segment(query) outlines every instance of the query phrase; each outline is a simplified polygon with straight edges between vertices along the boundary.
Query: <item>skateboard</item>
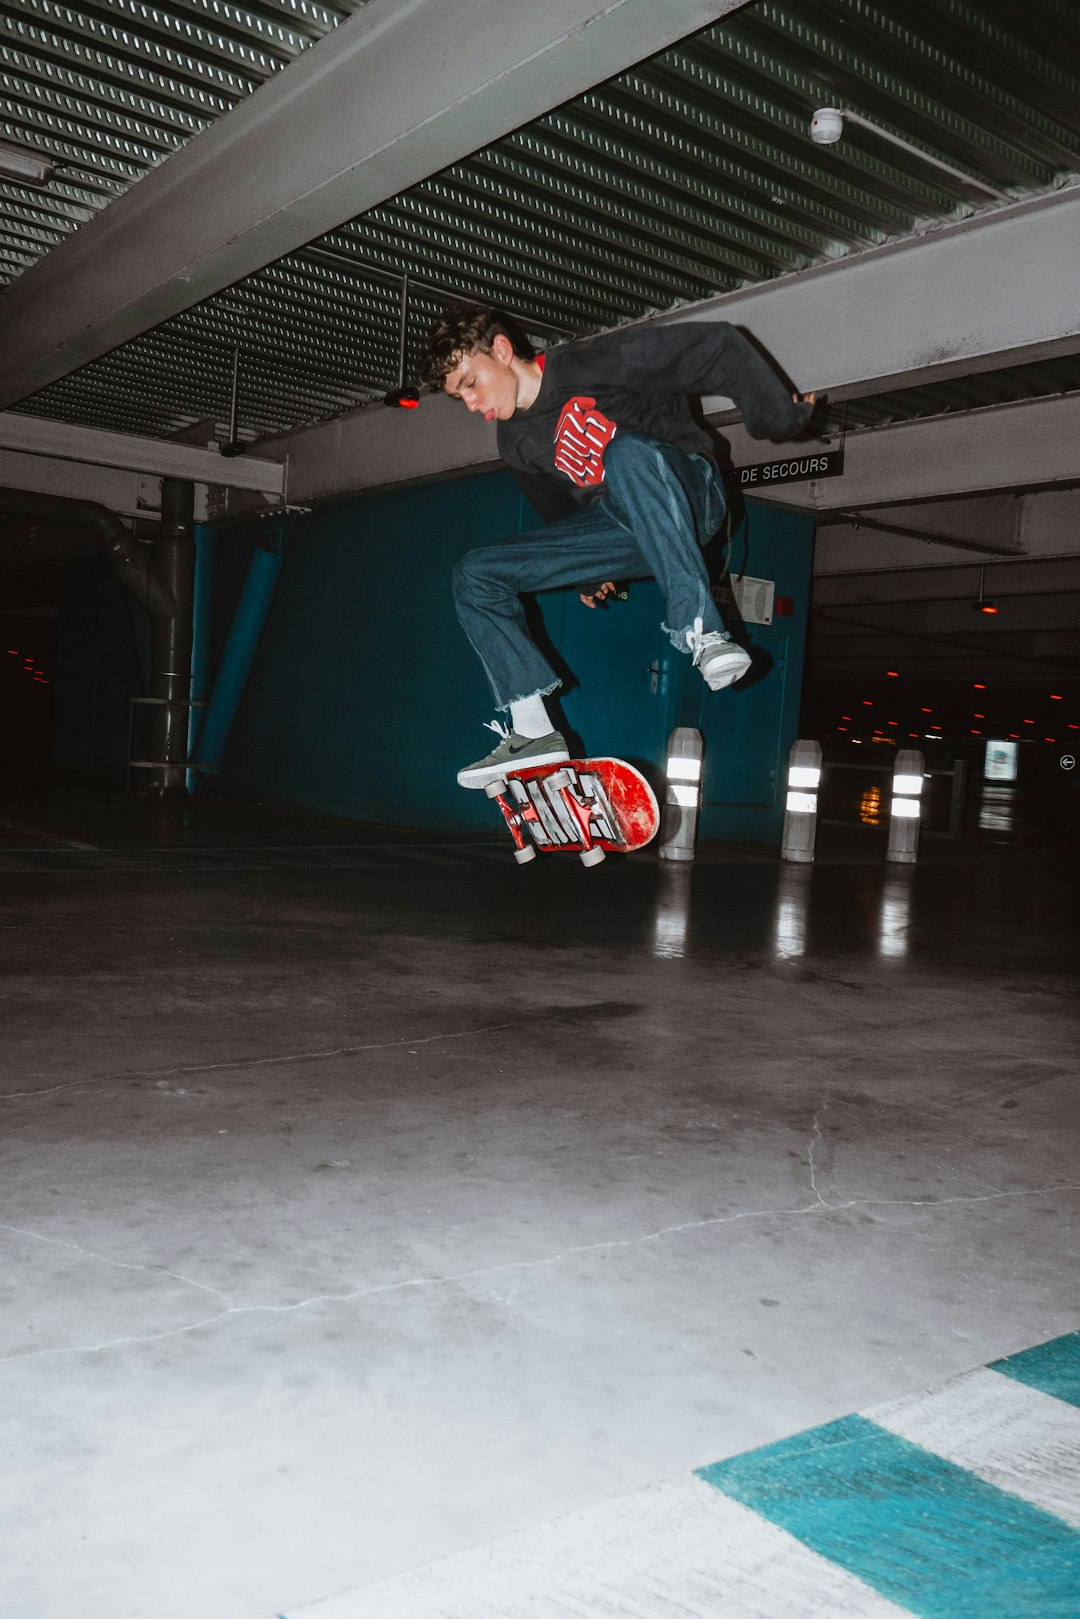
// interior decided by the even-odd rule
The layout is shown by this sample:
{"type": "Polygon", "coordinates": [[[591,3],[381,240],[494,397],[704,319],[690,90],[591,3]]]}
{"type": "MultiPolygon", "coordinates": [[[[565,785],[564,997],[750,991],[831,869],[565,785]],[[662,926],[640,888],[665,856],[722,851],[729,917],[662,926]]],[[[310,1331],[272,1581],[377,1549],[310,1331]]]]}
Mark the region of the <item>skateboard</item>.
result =
{"type": "Polygon", "coordinates": [[[585,866],[600,864],[608,851],[631,852],[651,841],[659,826],[659,808],[652,788],[636,768],[617,758],[595,758],[559,762],[511,771],[484,786],[487,796],[498,803],[514,842],[514,859],[521,864],[534,860],[538,852],[576,852],[585,866]]]}

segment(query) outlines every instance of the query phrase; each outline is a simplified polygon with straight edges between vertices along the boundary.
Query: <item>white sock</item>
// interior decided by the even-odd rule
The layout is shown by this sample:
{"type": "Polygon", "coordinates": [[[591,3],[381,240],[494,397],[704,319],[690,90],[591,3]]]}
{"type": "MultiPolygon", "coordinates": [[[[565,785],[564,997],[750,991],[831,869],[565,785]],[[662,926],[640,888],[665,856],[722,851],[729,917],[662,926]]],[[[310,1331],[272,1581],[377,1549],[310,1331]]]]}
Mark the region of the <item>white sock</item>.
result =
{"type": "Polygon", "coordinates": [[[553,728],[541,696],[536,695],[510,704],[511,729],[525,738],[535,739],[547,735],[553,728]]]}

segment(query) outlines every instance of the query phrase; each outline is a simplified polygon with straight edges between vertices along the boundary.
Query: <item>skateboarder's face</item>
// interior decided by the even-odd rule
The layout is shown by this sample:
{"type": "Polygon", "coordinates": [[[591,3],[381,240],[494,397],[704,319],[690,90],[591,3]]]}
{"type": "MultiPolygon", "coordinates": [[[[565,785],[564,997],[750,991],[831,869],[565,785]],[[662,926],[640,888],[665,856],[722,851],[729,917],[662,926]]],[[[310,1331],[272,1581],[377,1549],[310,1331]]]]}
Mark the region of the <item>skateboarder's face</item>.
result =
{"type": "Polygon", "coordinates": [[[462,401],[470,411],[481,415],[486,422],[511,419],[518,406],[519,380],[513,364],[513,347],[501,333],[495,337],[491,352],[479,351],[462,357],[459,363],[446,376],[444,389],[447,394],[462,401]]]}

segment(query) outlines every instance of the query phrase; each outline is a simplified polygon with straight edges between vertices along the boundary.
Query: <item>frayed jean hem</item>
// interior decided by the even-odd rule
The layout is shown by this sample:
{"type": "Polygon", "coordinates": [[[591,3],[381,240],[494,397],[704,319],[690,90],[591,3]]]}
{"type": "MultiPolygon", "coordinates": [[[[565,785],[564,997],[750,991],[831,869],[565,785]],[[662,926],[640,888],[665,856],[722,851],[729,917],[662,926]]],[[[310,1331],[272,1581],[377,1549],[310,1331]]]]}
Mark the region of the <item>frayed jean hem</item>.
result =
{"type": "Polygon", "coordinates": [[[508,712],[514,703],[526,701],[533,697],[545,697],[552,694],[562,686],[562,681],[557,679],[547,686],[531,693],[527,693],[512,697],[506,703],[496,704],[496,712],[508,712]]]}

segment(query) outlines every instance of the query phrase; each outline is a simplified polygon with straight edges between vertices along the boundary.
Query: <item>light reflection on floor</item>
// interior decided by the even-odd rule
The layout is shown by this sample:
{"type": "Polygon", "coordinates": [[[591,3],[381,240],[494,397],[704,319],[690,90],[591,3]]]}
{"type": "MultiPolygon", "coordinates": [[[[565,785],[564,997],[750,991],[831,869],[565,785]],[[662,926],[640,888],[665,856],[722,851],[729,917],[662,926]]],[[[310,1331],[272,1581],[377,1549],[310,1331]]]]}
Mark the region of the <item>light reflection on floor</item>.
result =
{"type": "Polygon", "coordinates": [[[653,955],[662,959],[680,959],[686,954],[693,863],[673,863],[661,862],[653,936],[653,955]]]}
{"type": "Polygon", "coordinates": [[[984,782],[980,795],[978,827],[980,831],[1010,834],[1014,831],[1016,815],[1016,787],[984,782]]]}
{"type": "Polygon", "coordinates": [[[774,926],[774,951],[777,959],[788,960],[801,957],[806,951],[808,902],[813,868],[811,864],[792,864],[782,866],[779,876],[774,926]]]}
{"type": "Polygon", "coordinates": [[[895,959],[902,958],[907,955],[911,904],[911,887],[913,868],[906,866],[890,871],[883,884],[878,927],[878,950],[881,957],[895,959]]]}

